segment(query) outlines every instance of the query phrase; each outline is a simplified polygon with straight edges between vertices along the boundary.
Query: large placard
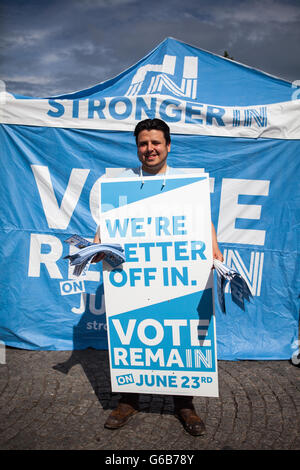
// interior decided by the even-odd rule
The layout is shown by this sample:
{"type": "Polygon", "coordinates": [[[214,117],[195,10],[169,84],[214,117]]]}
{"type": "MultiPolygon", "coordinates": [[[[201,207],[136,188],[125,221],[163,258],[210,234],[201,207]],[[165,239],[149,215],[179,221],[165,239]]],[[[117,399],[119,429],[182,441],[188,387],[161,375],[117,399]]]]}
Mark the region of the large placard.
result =
{"type": "Polygon", "coordinates": [[[101,200],[100,229],[102,242],[120,243],[124,247],[126,259],[124,264],[114,269],[104,263],[103,276],[106,308],[112,391],[167,394],[180,395],[218,396],[218,382],[215,325],[213,294],[212,250],[209,181],[208,173],[143,178],[111,178],[101,182],[101,200]]]}

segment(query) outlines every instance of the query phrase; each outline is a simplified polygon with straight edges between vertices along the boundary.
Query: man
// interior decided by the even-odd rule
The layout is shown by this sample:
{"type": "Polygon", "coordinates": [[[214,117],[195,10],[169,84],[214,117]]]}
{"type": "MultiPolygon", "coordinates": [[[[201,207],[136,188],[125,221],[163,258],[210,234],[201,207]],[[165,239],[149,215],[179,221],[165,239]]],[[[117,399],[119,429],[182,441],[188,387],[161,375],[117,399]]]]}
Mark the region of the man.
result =
{"type": "MultiPolygon", "coordinates": [[[[170,131],[168,125],[163,121],[159,119],[147,119],[138,123],[135,129],[134,133],[136,140],[138,157],[141,163],[140,168],[129,169],[123,172],[121,176],[128,177],[132,176],[149,177],[156,175],[162,175],[163,178],[168,174],[179,174],[178,170],[168,167],[167,163],[167,159],[171,146],[170,131]]],[[[193,398],[189,396],[173,396],[174,402],[175,414],[189,433],[195,436],[204,434],[205,430],[204,424],[200,417],[196,414],[192,401],[193,398]]],[[[112,411],[105,423],[105,427],[111,429],[117,429],[126,424],[131,417],[138,411],[138,393],[126,393],[122,395],[117,408],[112,411]]],[[[212,224],[213,257],[222,261],[224,260],[218,246],[215,229],[212,224]]],[[[100,233],[98,229],[94,239],[94,243],[100,243],[100,233]]],[[[92,262],[97,262],[104,258],[102,255],[97,255],[92,262]]]]}

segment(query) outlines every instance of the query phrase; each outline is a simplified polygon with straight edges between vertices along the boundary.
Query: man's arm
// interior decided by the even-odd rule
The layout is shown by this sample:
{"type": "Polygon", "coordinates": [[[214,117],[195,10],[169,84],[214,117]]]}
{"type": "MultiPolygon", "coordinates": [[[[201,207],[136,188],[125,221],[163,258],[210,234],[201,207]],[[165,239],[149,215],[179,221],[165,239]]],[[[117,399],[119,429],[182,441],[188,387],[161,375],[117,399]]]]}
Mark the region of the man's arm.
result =
{"type": "Polygon", "coordinates": [[[98,231],[97,231],[94,237],[93,243],[101,243],[100,237],[99,236],[98,231]]]}
{"type": "Polygon", "coordinates": [[[212,225],[212,243],[213,255],[213,259],[216,259],[222,262],[223,262],[224,259],[222,253],[219,248],[218,245],[216,233],[213,223],[212,225]]]}
{"type": "MultiPolygon", "coordinates": [[[[105,254],[103,253],[97,253],[99,254],[95,255],[91,262],[92,263],[96,263],[102,261],[105,256],[105,254]]],[[[94,237],[93,243],[101,243],[101,241],[99,236],[98,229],[94,237]]]]}

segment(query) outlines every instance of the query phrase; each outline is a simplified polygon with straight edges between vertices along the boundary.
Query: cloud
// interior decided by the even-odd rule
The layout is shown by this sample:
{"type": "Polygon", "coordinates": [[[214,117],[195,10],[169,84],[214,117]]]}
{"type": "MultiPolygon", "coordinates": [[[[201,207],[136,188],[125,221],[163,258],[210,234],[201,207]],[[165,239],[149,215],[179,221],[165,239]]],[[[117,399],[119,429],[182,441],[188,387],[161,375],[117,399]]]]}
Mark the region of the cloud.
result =
{"type": "Polygon", "coordinates": [[[12,32],[8,35],[1,37],[2,46],[8,54],[13,52],[13,50],[20,49],[18,50],[33,47],[42,42],[49,40],[52,34],[52,30],[46,29],[48,30],[39,30],[25,31],[27,32],[22,31],[18,32],[16,31],[12,32]]]}
{"type": "Polygon", "coordinates": [[[69,62],[70,61],[77,56],[93,56],[96,51],[96,46],[90,41],[84,41],[83,43],[77,44],[72,44],[67,46],[60,50],[52,50],[51,52],[47,52],[40,57],[41,64],[48,65],[52,65],[60,62],[65,61],[69,62]]]}
{"type": "Polygon", "coordinates": [[[136,1],[138,0],[75,0],[74,3],[78,9],[90,9],[101,8],[105,9],[105,8],[109,9],[113,7],[120,6],[125,6],[134,3],[138,4],[141,6],[139,2],[136,1]]]}
{"type": "Polygon", "coordinates": [[[20,74],[16,75],[12,75],[4,76],[4,82],[12,82],[22,84],[22,83],[26,83],[32,85],[42,85],[40,86],[52,84],[51,83],[51,78],[43,76],[29,75],[25,75],[20,74]]]}
{"type": "Polygon", "coordinates": [[[222,9],[218,8],[214,8],[214,16],[216,20],[222,22],[252,24],[260,28],[262,24],[269,24],[273,23],[278,24],[290,24],[299,22],[300,14],[300,8],[298,3],[298,5],[287,2],[272,0],[255,0],[251,2],[251,6],[249,9],[249,2],[241,2],[229,8],[226,4],[222,9]]]}

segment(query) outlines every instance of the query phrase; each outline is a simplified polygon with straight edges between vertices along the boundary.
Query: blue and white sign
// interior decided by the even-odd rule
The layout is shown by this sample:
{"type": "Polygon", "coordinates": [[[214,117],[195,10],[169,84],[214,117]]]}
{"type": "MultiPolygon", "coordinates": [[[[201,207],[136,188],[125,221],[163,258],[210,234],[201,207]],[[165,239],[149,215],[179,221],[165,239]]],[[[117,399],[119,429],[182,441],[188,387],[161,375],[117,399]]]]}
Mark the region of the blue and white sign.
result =
{"type": "Polygon", "coordinates": [[[107,323],[101,264],[91,265],[85,277],[75,279],[65,257],[73,248],[63,241],[75,233],[92,241],[99,222],[99,183],[108,169],[137,167],[136,145],[132,130],[141,119],[158,117],[166,121],[171,128],[171,151],[167,159],[170,167],[192,169],[204,168],[210,177],[212,219],[226,263],[241,273],[246,280],[253,299],[242,309],[232,302],[228,286],[225,291],[226,315],[216,306],[218,358],[228,360],[251,359],[291,359],[299,329],[299,229],[300,198],[298,192],[300,173],[300,88],[294,84],[173,39],[168,38],[136,64],[116,77],[89,89],[63,95],[43,98],[25,97],[2,92],[0,98],[0,145],[1,159],[0,186],[0,340],[9,346],[31,349],[68,350],[87,348],[107,348],[107,323]]]}
{"type": "Polygon", "coordinates": [[[101,210],[100,223],[101,241],[119,243],[124,246],[126,261],[121,268],[104,267],[104,287],[106,302],[112,387],[113,391],[149,393],[218,396],[218,389],[213,286],[209,179],[207,174],[199,173],[199,175],[180,175],[168,176],[165,180],[160,176],[146,178],[142,183],[140,178],[109,179],[101,183],[101,210]]]}

